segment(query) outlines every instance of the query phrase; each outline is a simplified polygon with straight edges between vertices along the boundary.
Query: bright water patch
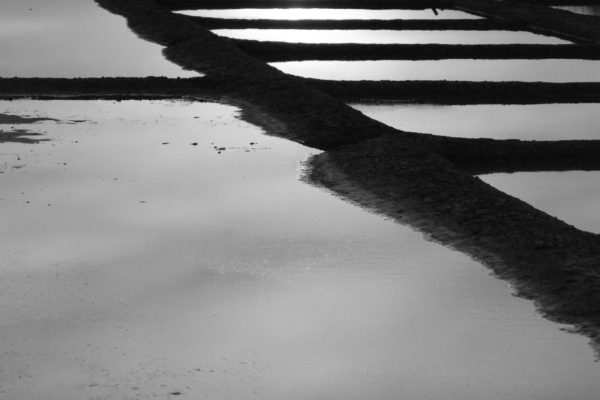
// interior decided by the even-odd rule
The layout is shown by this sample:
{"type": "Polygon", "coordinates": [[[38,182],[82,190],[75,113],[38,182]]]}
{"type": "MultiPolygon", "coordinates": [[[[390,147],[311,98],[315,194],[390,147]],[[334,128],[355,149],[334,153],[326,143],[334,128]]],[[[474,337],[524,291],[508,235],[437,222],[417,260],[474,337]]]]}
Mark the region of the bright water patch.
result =
{"type": "Polygon", "coordinates": [[[510,288],[468,257],[428,241],[404,226],[385,220],[298,180],[303,160],[316,151],[282,139],[265,136],[255,127],[236,119],[234,107],[207,103],[68,101],[0,101],[2,112],[24,116],[52,117],[59,120],[19,126],[45,134],[50,141],[34,145],[0,143],[0,254],[0,354],[2,358],[1,397],[13,400],[70,399],[176,398],[269,399],[503,399],[532,398],[593,400],[600,391],[600,369],[585,338],[558,330],[559,326],[536,315],[532,303],[510,296],[510,288]]]}
{"type": "Polygon", "coordinates": [[[392,60],[374,61],[299,61],[270,63],[275,67],[286,73],[306,77],[333,80],[448,80],[481,81],[526,81],[571,82],[600,81],[600,61],[588,60],[549,59],[544,60],[461,60],[411,61],[392,60]]]}
{"type": "Polygon", "coordinates": [[[460,11],[450,10],[442,10],[436,9],[437,15],[430,9],[424,10],[411,10],[393,9],[379,10],[357,9],[331,9],[309,8],[300,8],[278,9],[274,8],[272,9],[234,9],[212,10],[186,10],[177,12],[185,15],[215,18],[238,19],[262,19],[295,20],[309,19],[314,20],[325,20],[329,19],[333,20],[356,19],[364,20],[373,19],[381,20],[404,19],[479,19],[480,17],[460,11]]]}
{"type": "Polygon", "coordinates": [[[212,32],[222,36],[238,39],[300,43],[366,43],[389,44],[427,44],[431,43],[442,44],[566,44],[571,42],[552,37],[534,34],[529,32],[509,31],[472,31],[450,30],[446,31],[434,30],[314,30],[292,29],[217,29],[212,32]]]}
{"type": "Polygon", "coordinates": [[[511,174],[502,173],[480,176],[481,179],[502,191],[512,196],[517,197],[541,210],[581,229],[600,234],[600,172],[572,171],[566,172],[523,172],[511,174]]]}
{"type": "Polygon", "coordinates": [[[112,14],[101,8],[92,0],[2,0],[0,9],[0,77],[66,77],[137,76],[157,76],[182,77],[201,76],[197,73],[186,71],[164,59],[161,52],[162,47],[148,42],[137,37],[128,29],[124,18],[112,14]]]}
{"type": "Polygon", "coordinates": [[[580,5],[576,6],[556,6],[552,8],[560,9],[568,11],[579,14],[585,15],[600,16],[600,6],[596,5],[580,5]]]}
{"type": "Polygon", "coordinates": [[[456,137],[479,138],[535,140],[600,139],[600,103],[588,104],[547,104],[525,105],[430,105],[396,104],[386,105],[352,104],[352,106],[371,118],[375,119],[393,127],[406,131],[426,133],[456,137]]]}

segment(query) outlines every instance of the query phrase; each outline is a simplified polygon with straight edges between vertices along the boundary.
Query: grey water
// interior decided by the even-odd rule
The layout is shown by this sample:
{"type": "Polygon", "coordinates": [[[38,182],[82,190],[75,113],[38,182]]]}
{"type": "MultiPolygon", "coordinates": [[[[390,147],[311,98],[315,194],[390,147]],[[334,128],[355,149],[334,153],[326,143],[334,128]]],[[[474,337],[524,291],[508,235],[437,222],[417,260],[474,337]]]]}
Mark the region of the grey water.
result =
{"type": "Polygon", "coordinates": [[[352,43],[401,44],[425,44],[429,43],[446,44],[566,44],[570,42],[553,37],[518,31],[472,31],[450,30],[446,31],[440,30],[314,30],[292,29],[218,29],[212,31],[221,36],[238,39],[300,43],[352,43]]]}
{"type": "Polygon", "coordinates": [[[191,77],[201,74],[187,71],[163,58],[160,46],[138,38],[127,28],[124,18],[112,14],[101,8],[92,0],[2,0],[0,6],[0,77],[65,77],[146,76],[191,77]]]}
{"type": "Polygon", "coordinates": [[[327,19],[337,20],[348,19],[359,19],[363,20],[374,19],[382,20],[401,19],[479,19],[480,17],[460,11],[452,10],[442,10],[436,9],[437,14],[430,9],[424,10],[410,10],[394,9],[380,10],[358,9],[336,9],[314,8],[289,8],[283,9],[269,8],[267,9],[233,9],[211,10],[204,9],[196,10],[185,10],[176,12],[186,15],[214,18],[241,19],[270,19],[291,20],[314,19],[324,20],[327,19]]]}
{"type": "Polygon", "coordinates": [[[317,151],[289,141],[264,135],[260,129],[237,119],[237,108],[220,104],[179,102],[33,101],[0,101],[2,113],[57,119],[19,126],[50,140],[34,145],[0,143],[0,253],[0,354],[2,358],[1,397],[13,400],[47,399],[200,398],[304,399],[308,398],[381,399],[411,398],[426,399],[595,399],[600,389],[600,368],[586,339],[538,316],[531,302],[511,296],[511,288],[466,255],[427,241],[419,234],[301,181],[305,160],[317,151]]]}
{"type": "Polygon", "coordinates": [[[583,15],[600,16],[600,6],[596,5],[578,5],[574,6],[556,6],[552,8],[560,9],[583,15]]]}
{"type": "Polygon", "coordinates": [[[595,233],[600,233],[600,174],[596,171],[572,171],[558,172],[552,171],[550,172],[522,172],[511,174],[492,174],[480,176],[482,180],[510,195],[518,198],[545,212],[573,225],[579,229],[595,233]]]}
{"type": "Polygon", "coordinates": [[[460,59],[456,60],[412,61],[391,60],[373,61],[308,61],[278,62],[269,64],[286,73],[303,77],[334,80],[453,80],[476,81],[520,81],[573,82],[600,81],[600,62],[593,60],[550,59],[538,60],[487,60],[460,59]]]}
{"type": "Polygon", "coordinates": [[[596,103],[580,104],[488,105],[427,105],[405,104],[350,104],[369,117],[404,131],[427,133],[454,137],[535,140],[600,139],[600,104],[596,103]]]}

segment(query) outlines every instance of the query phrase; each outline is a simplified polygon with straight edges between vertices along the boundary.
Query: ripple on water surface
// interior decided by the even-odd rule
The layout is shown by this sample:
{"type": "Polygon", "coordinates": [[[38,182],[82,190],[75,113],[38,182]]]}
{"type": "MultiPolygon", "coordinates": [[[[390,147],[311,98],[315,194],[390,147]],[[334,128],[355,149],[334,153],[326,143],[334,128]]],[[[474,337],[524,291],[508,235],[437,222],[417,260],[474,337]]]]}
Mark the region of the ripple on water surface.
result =
{"type": "Polygon", "coordinates": [[[97,5],[94,0],[2,0],[0,13],[0,77],[63,77],[148,76],[189,77],[202,75],[196,72],[187,71],[163,58],[161,46],[148,42],[137,37],[127,27],[125,19],[110,13],[97,5]]]}
{"type": "Polygon", "coordinates": [[[536,315],[530,302],[510,296],[510,289],[467,256],[426,241],[410,229],[358,208],[299,180],[301,162],[316,151],[285,140],[263,135],[259,129],[236,119],[234,107],[208,103],[65,101],[0,101],[4,114],[58,119],[18,125],[1,124],[0,129],[20,128],[42,133],[49,141],[34,145],[0,143],[0,254],[2,397],[10,400],[159,397],[220,398],[445,399],[596,399],[600,389],[599,369],[585,338],[560,331],[559,326],[536,315]]]}

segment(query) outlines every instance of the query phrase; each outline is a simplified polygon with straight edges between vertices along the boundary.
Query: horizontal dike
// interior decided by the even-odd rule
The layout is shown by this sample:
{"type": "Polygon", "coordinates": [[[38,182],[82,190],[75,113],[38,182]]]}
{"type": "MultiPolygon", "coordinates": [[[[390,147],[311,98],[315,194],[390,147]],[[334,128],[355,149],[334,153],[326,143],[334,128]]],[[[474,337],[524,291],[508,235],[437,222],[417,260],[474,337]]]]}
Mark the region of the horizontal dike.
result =
{"type": "Polygon", "coordinates": [[[265,62],[312,60],[422,60],[451,59],[546,59],[559,58],[600,60],[600,45],[547,45],[525,44],[475,45],[429,44],[358,44],[350,43],[340,44],[271,42],[236,39],[232,39],[235,45],[248,54],[265,62]]]}
{"type": "MultiPolygon", "coordinates": [[[[600,83],[554,83],[532,82],[477,82],[455,81],[332,81],[312,79],[303,79],[307,84],[346,101],[365,101],[369,102],[388,101],[446,104],[493,104],[497,103],[514,104],[600,102],[600,83]]],[[[5,99],[29,97],[40,98],[144,99],[163,98],[200,97],[214,98],[220,96],[219,89],[223,84],[220,80],[205,78],[189,78],[183,79],[154,77],[139,78],[0,78],[0,97],[5,99]]]]}

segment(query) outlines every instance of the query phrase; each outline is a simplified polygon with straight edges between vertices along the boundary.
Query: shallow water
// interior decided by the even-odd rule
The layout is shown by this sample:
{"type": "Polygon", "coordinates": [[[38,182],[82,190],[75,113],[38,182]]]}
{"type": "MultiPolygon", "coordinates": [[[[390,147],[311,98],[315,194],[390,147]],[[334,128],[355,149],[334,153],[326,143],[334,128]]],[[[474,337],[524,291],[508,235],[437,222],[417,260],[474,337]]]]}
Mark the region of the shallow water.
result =
{"type": "Polygon", "coordinates": [[[274,8],[272,9],[234,9],[212,10],[190,10],[178,11],[178,13],[194,16],[216,18],[239,19],[277,19],[288,20],[317,19],[321,20],[328,19],[336,20],[351,19],[359,19],[363,20],[368,19],[388,20],[397,19],[479,19],[480,17],[460,11],[450,10],[437,10],[438,16],[431,9],[423,10],[397,10],[393,9],[385,10],[351,9],[335,9],[301,8],[279,9],[274,8]]]}
{"type": "Polygon", "coordinates": [[[156,76],[183,77],[200,76],[195,72],[189,72],[163,58],[161,46],[147,42],[137,37],[127,28],[125,19],[112,14],[101,8],[92,0],[1,0],[0,9],[0,77],[90,77],[113,76],[156,76]]]}
{"type": "Polygon", "coordinates": [[[547,104],[525,105],[425,105],[403,104],[376,105],[368,104],[352,104],[353,107],[370,117],[401,130],[457,137],[534,140],[600,139],[600,104],[595,103],[587,104],[547,104]]]}
{"type": "Polygon", "coordinates": [[[560,9],[568,11],[579,14],[588,15],[599,16],[600,14],[600,6],[596,5],[581,5],[577,6],[556,6],[552,8],[555,8],[560,9]]]}
{"type": "Polygon", "coordinates": [[[568,171],[566,172],[525,172],[510,174],[494,174],[479,176],[482,180],[507,193],[523,200],[541,210],[583,230],[600,234],[600,174],[595,171],[591,172],[581,171],[568,171]]]}
{"type": "Polygon", "coordinates": [[[527,81],[572,82],[600,81],[600,61],[585,60],[550,59],[544,60],[460,60],[412,61],[389,60],[375,61],[299,61],[270,63],[275,67],[286,73],[311,78],[335,80],[453,80],[476,81],[527,81]]]}
{"type": "Polygon", "coordinates": [[[425,44],[429,43],[446,44],[568,44],[569,42],[557,38],[535,34],[528,32],[500,31],[465,31],[457,30],[443,31],[435,30],[431,31],[423,30],[312,30],[292,29],[218,29],[212,31],[218,35],[237,39],[305,43],[365,43],[388,44],[425,44]]]}
{"type": "Polygon", "coordinates": [[[425,240],[408,228],[367,212],[298,180],[303,160],[316,151],[288,141],[262,135],[260,129],[234,119],[234,107],[207,103],[67,101],[0,101],[2,112],[61,119],[20,126],[44,134],[49,141],[34,145],[0,144],[0,252],[4,255],[0,264],[0,395],[10,400],[71,399],[175,398],[177,392],[188,398],[327,399],[457,399],[596,399],[600,388],[600,369],[585,338],[560,331],[559,326],[536,316],[532,303],[510,296],[510,288],[466,256],[425,240]]]}

